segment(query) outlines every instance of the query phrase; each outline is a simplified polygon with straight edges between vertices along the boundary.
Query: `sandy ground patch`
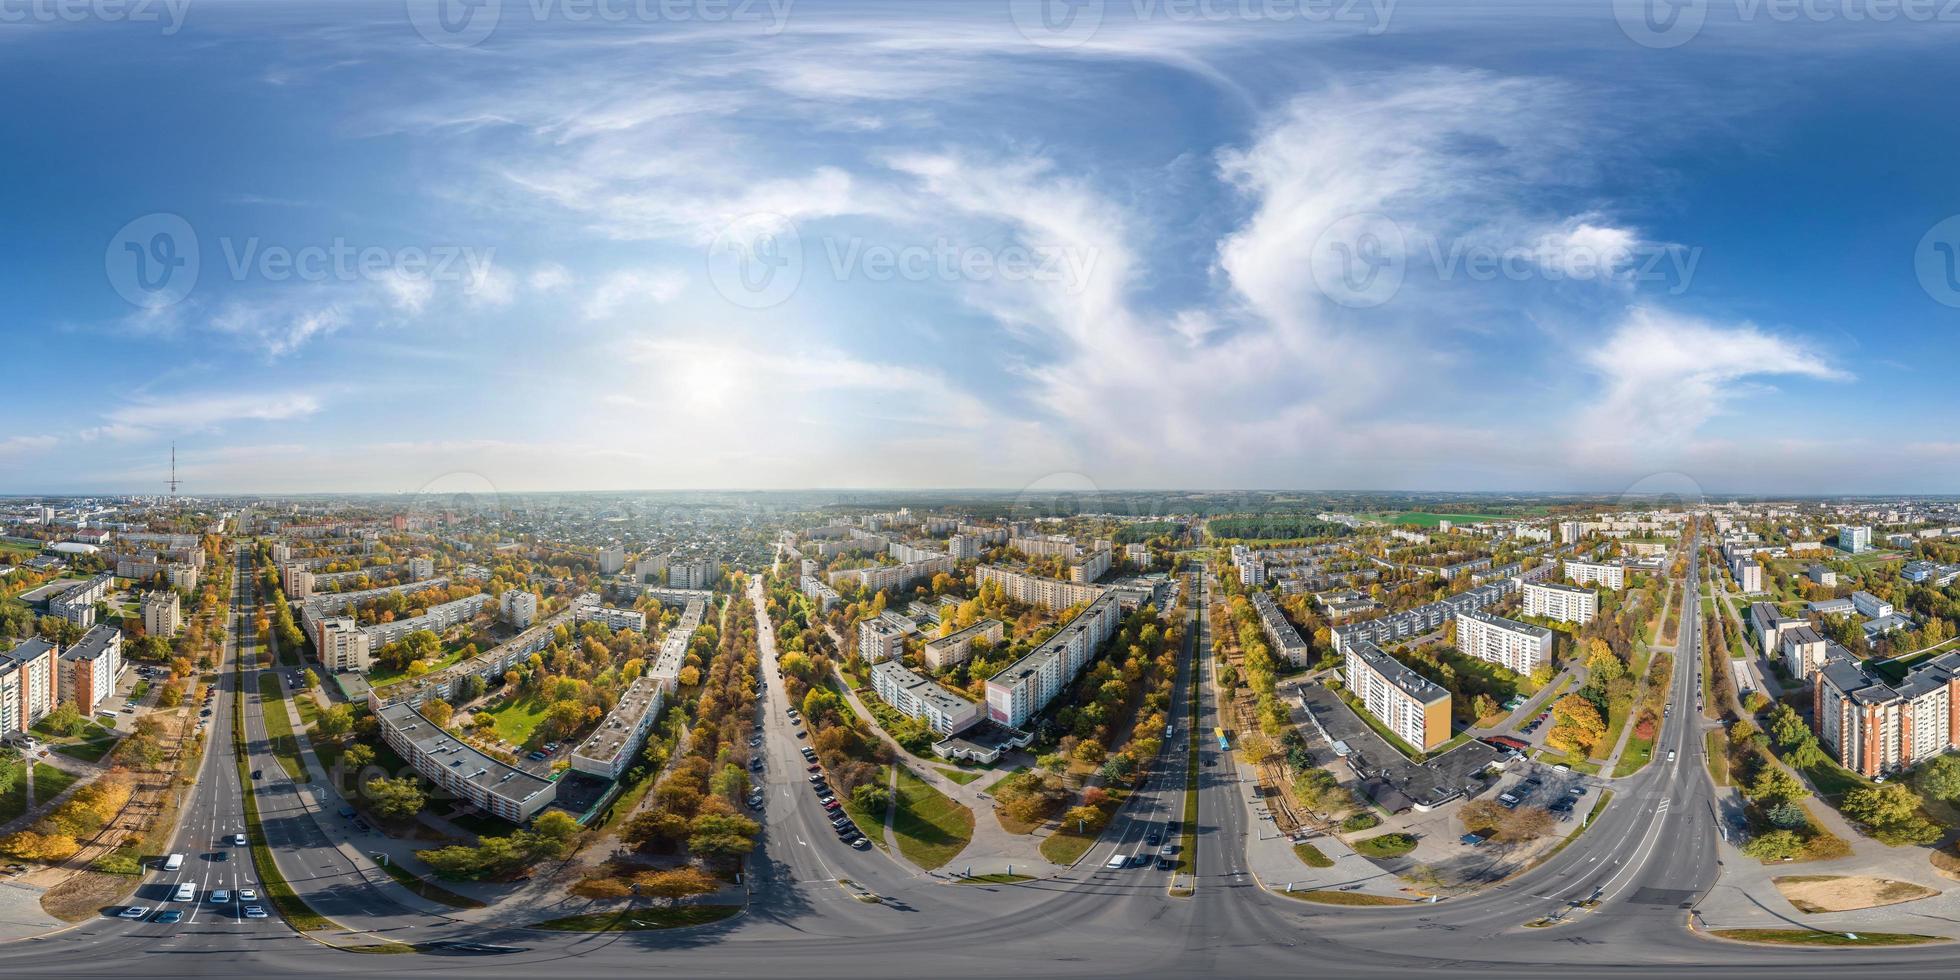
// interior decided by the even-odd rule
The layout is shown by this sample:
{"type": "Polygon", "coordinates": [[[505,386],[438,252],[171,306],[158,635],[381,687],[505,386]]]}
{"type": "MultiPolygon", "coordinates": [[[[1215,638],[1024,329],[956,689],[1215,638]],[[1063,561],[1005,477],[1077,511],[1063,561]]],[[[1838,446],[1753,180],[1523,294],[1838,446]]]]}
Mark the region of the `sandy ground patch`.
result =
{"type": "Polygon", "coordinates": [[[1805,913],[1842,912],[1898,904],[1939,895],[1939,891],[1911,882],[1863,876],[1792,875],[1776,877],[1773,881],[1779,892],[1797,908],[1805,913]]]}

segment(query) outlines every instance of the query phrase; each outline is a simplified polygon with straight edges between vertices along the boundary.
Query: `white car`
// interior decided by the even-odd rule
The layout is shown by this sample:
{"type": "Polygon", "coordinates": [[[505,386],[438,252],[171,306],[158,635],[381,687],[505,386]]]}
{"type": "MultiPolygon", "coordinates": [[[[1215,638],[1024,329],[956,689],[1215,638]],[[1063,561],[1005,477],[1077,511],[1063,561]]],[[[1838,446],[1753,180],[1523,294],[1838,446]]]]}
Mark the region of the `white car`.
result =
{"type": "Polygon", "coordinates": [[[258,898],[256,890],[251,888],[240,888],[237,893],[237,900],[241,903],[255,902],[258,898]]]}
{"type": "Polygon", "coordinates": [[[232,844],[235,846],[245,846],[248,842],[246,835],[242,833],[232,835],[232,844]]]}
{"type": "Polygon", "coordinates": [[[1107,870],[1119,870],[1128,866],[1129,860],[1127,856],[1119,852],[1112,854],[1103,867],[1107,870]]]}
{"type": "Polygon", "coordinates": [[[269,917],[262,907],[255,905],[245,907],[243,913],[246,918],[251,919],[263,919],[269,917]]]}
{"type": "Polygon", "coordinates": [[[144,918],[149,914],[150,909],[146,907],[141,907],[131,906],[124,909],[118,916],[124,919],[139,920],[144,918]]]}

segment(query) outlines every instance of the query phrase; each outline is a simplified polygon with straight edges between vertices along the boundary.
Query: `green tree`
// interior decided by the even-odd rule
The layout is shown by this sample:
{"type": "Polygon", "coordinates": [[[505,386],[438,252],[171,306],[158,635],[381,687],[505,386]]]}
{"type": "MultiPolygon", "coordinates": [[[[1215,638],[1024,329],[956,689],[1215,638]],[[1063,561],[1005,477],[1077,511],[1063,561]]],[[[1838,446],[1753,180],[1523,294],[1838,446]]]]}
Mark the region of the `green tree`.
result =
{"type": "Polygon", "coordinates": [[[325,738],[337,738],[346,734],[353,729],[354,711],[350,704],[334,704],[319,713],[316,722],[316,730],[318,735],[325,738]]]}
{"type": "Polygon", "coordinates": [[[1778,861],[1799,856],[1804,850],[1804,841],[1795,832],[1785,829],[1776,829],[1758,836],[1744,845],[1742,849],[1746,855],[1765,861],[1778,861]]]}
{"type": "Polygon", "coordinates": [[[397,820],[408,819],[420,812],[426,800],[417,780],[412,777],[393,778],[375,777],[363,785],[363,792],[377,814],[385,819],[397,820]]]}
{"type": "Polygon", "coordinates": [[[1887,783],[1880,785],[1855,789],[1846,793],[1842,802],[1841,810],[1848,819],[1875,827],[1899,823],[1917,816],[1922,800],[1902,783],[1887,783]]]}
{"type": "Polygon", "coordinates": [[[688,847],[695,855],[734,858],[750,853],[754,846],[754,837],[760,829],[756,821],[738,815],[708,813],[695,818],[690,827],[688,847]]]}
{"type": "Polygon", "coordinates": [[[1936,799],[1951,800],[1960,797],[1960,755],[1942,755],[1927,765],[1918,776],[1917,785],[1921,792],[1936,799]]]}
{"type": "Polygon", "coordinates": [[[1782,768],[1774,765],[1765,765],[1746,790],[1747,797],[1756,803],[1768,806],[1799,800],[1809,795],[1801,781],[1782,768]]]}
{"type": "Polygon", "coordinates": [[[873,783],[866,783],[853,788],[851,796],[854,806],[864,813],[871,814],[883,814],[892,801],[892,793],[888,787],[873,783]]]}

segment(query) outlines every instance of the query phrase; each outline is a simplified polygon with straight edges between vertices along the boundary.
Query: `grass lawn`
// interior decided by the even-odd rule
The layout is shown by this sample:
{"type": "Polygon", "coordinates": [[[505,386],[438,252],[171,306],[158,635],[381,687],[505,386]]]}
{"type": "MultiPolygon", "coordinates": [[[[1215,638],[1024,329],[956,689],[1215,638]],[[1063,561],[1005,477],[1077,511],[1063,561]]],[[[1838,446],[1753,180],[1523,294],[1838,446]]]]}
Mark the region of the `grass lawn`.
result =
{"type": "Polygon", "coordinates": [[[23,774],[11,788],[0,794],[0,823],[22,816],[27,810],[27,792],[26,781],[23,774]]]}
{"type": "Polygon", "coordinates": [[[1356,852],[1366,857],[1383,858],[1399,857],[1413,851],[1418,841],[1411,835],[1399,833],[1387,833],[1355,842],[1352,846],[1356,852]]]}
{"type": "Polygon", "coordinates": [[[1616,778],[1633,775],[1642,769],[1651,761],[1654,741],[1634,735],[1630,737],[1626,747],[1612,774],[1616,778]]]}
{"type": "Polygon", "coordinates": [[[44,805],[55,799],[59,794],[78,781],[80,777],[66,772],[46,763],[37,763],[34,767],[35,793],[37,805],[44,805]]]}
{"type": "Polygon", "coordinates": [[[298,740],[293,732],[283,693],[276,675],[263,673],[258,676],[263,720],[274,753],[281,765],[295,782],[307,782],[310,777],[299,752],[298,740]]]}
{"type": "Polygon", "coordinates": [[[53,750],[69,757],[84,761],[95,762],[107,755],[119,741],[119,736],[100,739],[91,739],[53,746],[53,750]]]}
{"type": "Polygon", "coordinates": [[[426,899],[457,908],[472,909],[485,907],[485,903],[449,890],[419,877],[391,862],[380,866],[389,876],[412,892],[426,899]]]}
{"type": "Polygon", "coordinates": [[[902,855],[923,869],[933,870],[945,865],[970,843],[974,827],[974,816],[971,810],[947,797],[901,765],[897,771],[897,792],[893,817],[893,834],[902,855]]]}
{"type": "Polygon", "coordinates": [[[1311,890],[1309,891],[1283,891],[1279,893],[1289,898],[1323,904],[1347,906],[1397,906],[1418,904],[1414,899],[1332,890],[1311,890]]]}
{"type": "Polygon", "coordinates": [[[984,773],[983,771],[969,770],[945,767],[934,767],[937,771],[949,779],[960,785],[967,785],[979,779],[984,773]]]}
{"type": "Polygon", "coordinates": [[[1713,931],[1712,935],[1725,939],[1748,942],[1804,946],[1899,946],[1946,942],[1942,937],[1914,934],[1858,932],[1856,940],[1848,938],[1844,933],[1799,929],[1727,929],[1713,931]]]}
{"type": "Polygon", "coordinates": [[[647,931],[707,924],[729,918],[741,912],[741,907],[732,905],[684,905],[667,908],[645,908],[571,916],[533,924],[529,928],[553,931],[585,932],[647,931]]]}
{"type": "Polygon", "coordinates": [[[1824,759],[1818,765],[1800,770],[1811,782],[1820,796],[1833,801],[1852,789],[1870,787],[1874,784],[1855,773],[1828,759],[1824,759]]]}
{"type": "Polygon", "coordinates": [[[1042,841],[1040,848],[1042,855],[1056,864],[1070,865],[1081,858],[1097,840],[1100,831],[1085,834],[1077,832],[1072,824],[1064,823],[1063,827],[1042,841]]]}
{"type": "Polygon", "coordinates": [[[516,699],[506,699],[493,708],[476,713],[491,717],[494,721],[497,736],[514,745],[526,746],[535,730],[547,713],[549,706],[542,696],[532,695],[516,699]]]}
{"type": "Polygon", "coordinates": [[[1334,862],[1322,852],[1313,844],[1304,842],[1293,845],[1293,851],[1300,860],[1309,867],[1316,868],[1325,868],[1332,867],[1334,862]]]}
{"type": "Polygon", "coordinates": [[[1028,771],[1027,767],[1020,767],[999,777],[985,787],[984,791],[991,796],[995,794],[1001,785],[1002,785],[1009,779],[1015,776],[1028,771]]]}
{"type": "Polygon", "coordinates": [[[1033,877],[1019,874],[996,873],[962,878],[955,883],[980,885],[985,884],[1011,884],[1035,880],[1033,877]]]}

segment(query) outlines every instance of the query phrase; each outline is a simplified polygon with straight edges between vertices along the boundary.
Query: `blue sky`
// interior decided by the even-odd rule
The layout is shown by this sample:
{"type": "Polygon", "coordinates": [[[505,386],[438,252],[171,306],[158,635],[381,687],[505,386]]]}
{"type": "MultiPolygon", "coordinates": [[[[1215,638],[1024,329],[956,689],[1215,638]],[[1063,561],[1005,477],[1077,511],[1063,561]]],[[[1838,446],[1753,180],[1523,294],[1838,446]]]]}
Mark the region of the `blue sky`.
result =
{"type": "Polygon", "coordinates": [[[189,491],[1028,486],[1610,490],[1690,484],[1714,492],[1952,492],[1959,470],[1960,306],[1941,264],[1960,241],[1956,92],[1955,23],[1859,17],[1884,0],[1833,0],[1790,18],[1748,0],[1691,1],[1692,34],[1644,35],[1635,0],[1614,5],[1358,3],[1330,20],[1285,1],[1079,0],[1076,20],[1040,18],[1040,1],[756,4],[724,19],[713,0],[487,0],[474,22],[421,5],[192,4],[67,21],[22,3],[0,28],[0,146],[7,228],[0,350],[14,380],[0,440],[0,492],[154,490],[175,440],[189,491]]]}

